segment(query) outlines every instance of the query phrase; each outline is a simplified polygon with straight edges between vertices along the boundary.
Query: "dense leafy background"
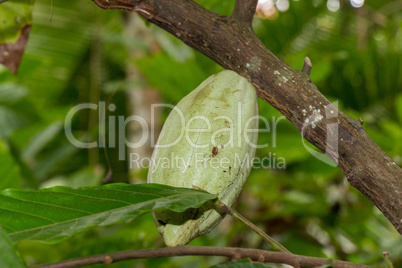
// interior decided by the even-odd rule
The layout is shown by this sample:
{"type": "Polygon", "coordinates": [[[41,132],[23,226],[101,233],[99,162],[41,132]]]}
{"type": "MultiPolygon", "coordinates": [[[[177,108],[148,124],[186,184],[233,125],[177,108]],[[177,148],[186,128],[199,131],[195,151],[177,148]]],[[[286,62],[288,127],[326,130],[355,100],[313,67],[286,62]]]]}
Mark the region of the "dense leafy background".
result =
{"type": "MultiPolygon", "coordinates": [[[[111,100],[117,107],[112,116],[127,116],[127,91],[151,87],[157,89],[163,102],[175,104],[208,76],[222,69],[213,62],[187,47],[156,27],[150,26],[139,36],[130,36],[129,17],[135,15],[117,11],[102,11],[89,0],[54,1],[52,21],[50,1],[37,0],[34,6],[32,32],[17,76],[0,66],[0,188],[39,188],[58,185],[75,187],[101,184],[108,170],[103,149],[77,149],[66,139],[62,124],[69,110],[78,103],[105,101],[119,88],[111,100]],[[146,79],[125,80],[130,71],[127,64],[134,64],[146,79]]],[[[400,1],[367,1],[361,9],[354,8],[345,0],[337,12],[329,12],[325,0],[290,1],[290,8],[285,12],[277,12],[269,19],[256,18],[254,22],[255,31],[267,47],[293,68],[300,69],[307,54],[313,62],[311,79],[326,96],[339,104],[353,118],[363,117],[369,134],[398,164],[402,164],[402,15],[400,1]]],[[[382,251],[389,251],[396,264],[402,262],[402,245],[398,234],[379,211],[360,193],[349,185],[340,170],[329,166],[311,156],[303,146],[301,136],[293,126],[284,119],[277,124],[276,143],[273,147],[274,133],[261,133],[259,143],[269,142],[270,147],[258,150],[257,156],[284,157],[287,169],[254,169],[236,207],[242,213],[292,251],[298,254],[341,259],[373,265],[382,265],[382,251]]],[[[98,253],[164,246],[149,213],[134,222],[98,228],[78,234],[54,245],[22,240],[16,246],[27,263],[31,265],[98,253]]],[[[244,247],[269,248],[260,238],[232,219],[225,219],[214,231],[193,241],[189,245],[240,246],[244,247]]],[[[127,267],[134,264],[149,267],[204,267],[222,262],[222,258],[184,257],[142,260],[114,264],[110,267],[127,267]]],[[[127,161],[118,161],[117,150],[109,150],[114,182],[145,182],[147,170],[129,173],[127,161]]],[[[81,111],[73,120],[74,135],[81,138],[96,139],[98,132],[97,115],[81,111]]],[[[218,13],[229,14],[234,1],[200,0],[201,4],[218,13]]],[[[279,118],[280,114],[266,103],[260,101],[260,114],[268,118],[279,118]]],[[[161,117],[166,118],[167,110],[161,117]]]]}

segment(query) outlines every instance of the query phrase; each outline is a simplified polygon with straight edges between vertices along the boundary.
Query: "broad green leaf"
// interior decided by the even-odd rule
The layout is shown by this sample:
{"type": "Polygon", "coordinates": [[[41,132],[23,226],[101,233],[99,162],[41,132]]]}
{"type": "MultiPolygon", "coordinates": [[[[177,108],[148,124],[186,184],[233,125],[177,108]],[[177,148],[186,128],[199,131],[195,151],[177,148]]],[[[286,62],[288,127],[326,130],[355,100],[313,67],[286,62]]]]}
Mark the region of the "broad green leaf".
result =
{"type": "Polygon", "coordinates": [[[7,267],[18,268],[26,267],[17,255],[14,248],[11,240],[6,233],[0,226],[0,267],[9,268],[7,267]]]}
{"type": "Polygon", "coordinates": [[[134,185],[117,183],[98,187],[86,187],[75,189],[60,186],[42,189],[38,191],[9,189],[3,191],[0,196],[0,224],[14,241],[25,240],[23,239],[47,241],[64,239],[91,226],[103,226],[121,222],[127,222],[144,213],[161,209],[168,209],[178,212],[182,212],[189,208],[197,208],[209,200],[215,199],[216,195],[201,191],[184,188],[178,188],[156,184],[140,184],[134,185]]]}

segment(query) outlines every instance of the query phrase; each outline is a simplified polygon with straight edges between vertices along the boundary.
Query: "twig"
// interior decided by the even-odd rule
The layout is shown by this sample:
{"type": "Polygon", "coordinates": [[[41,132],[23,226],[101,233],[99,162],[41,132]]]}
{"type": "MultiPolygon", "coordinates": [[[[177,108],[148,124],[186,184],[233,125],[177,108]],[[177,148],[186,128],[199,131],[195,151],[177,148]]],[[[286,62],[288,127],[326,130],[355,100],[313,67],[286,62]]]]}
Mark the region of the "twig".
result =
{"type": "Polygon", "coordinates": [[[302,72],[305,73],[309,76],[310,76],[311,71],[312,67],[312,64],[310,58],[306,56],[304,60],[304,63],[302,68],[302,72]]]}
{"type": "MultiPolygon", "coordinates": [[[[210,247],[188,246],[179,246],[181,247],[149,249],[136,250],[112,253],[79,258],[48,264],[39,265],[31,268],[68,268],[94,264],[109,264],[125,260],[144,258],[166,257],[181,256],[223,256],[231,258],[249,258],[253,261],[259,261],[264,260],[264,262],[287,264],[296,267],[303,267],[307,268],[312,267],[318,267],[323,265],[329,260],[324,258],[310,257],[286,253],[280,252],[275,252],[256,249],[225,247],[210,247]]],[[[374,267],[349,262],[335,260],[331,268],[365,268],[374,267]]]]}
{"type": "Polygon", "coordinates": [[[256,11],[256,8],[258,0],[236,0],[234,8],[231,16],[236,19],[241,21],[248,26],[251,27],[253,18],[256,11]]]}
{"type": "Polygon", "coordinates": [[[394,268],[393,264],[389,257],[389,253],[387,252],[383,252],[384,259],[385,259],[388,266],[388,268],[394,268]]]}
{"type": "Polygon", "coordinates": [[[282,245],[267,234],[247,219],[238,213],[237,211],[230,207],[219,201],[216,204],[217,209],[221,210],[227,214],[230,215],[245,225],[256,233],[260,236],[266,241],[276,250],[286,253],[290,254],[292,253],[288,250],[282,245]]]}
{"type": "Polygon", "coordinates": [[[363,117],[360,117],[358,120],[359,123],[362,127],[364,123],[363,117]]]}

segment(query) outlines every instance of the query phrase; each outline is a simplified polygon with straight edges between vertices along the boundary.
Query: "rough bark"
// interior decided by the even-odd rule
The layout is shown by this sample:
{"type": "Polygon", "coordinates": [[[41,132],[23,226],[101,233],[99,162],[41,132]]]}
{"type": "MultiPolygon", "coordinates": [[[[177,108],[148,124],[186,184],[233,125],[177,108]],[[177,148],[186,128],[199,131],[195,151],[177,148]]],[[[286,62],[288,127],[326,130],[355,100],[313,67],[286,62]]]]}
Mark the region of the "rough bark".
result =
{"type": "Polygon", "coordinates": [[[267,49],[255,35],[251,27],[251,21],[257,0],[238,0],[232,16],[222,16],[207,10],[191,0],[92,0],[100,7],[106,9],[123,9],[137,12],[147,20],[166,30],[187,44],[210,58],[225,68],[232,70],[248,78],[255,87],[259,97],[269,103],[285,116],[302,134],[305,139],[314,145],[332,159],[344,173],[350,183],[372,201],[402,235],[402,169],[372,141],[360,123],[345,114],[326,99],[310,80],[307,74],[293,69],[267,49]]]}

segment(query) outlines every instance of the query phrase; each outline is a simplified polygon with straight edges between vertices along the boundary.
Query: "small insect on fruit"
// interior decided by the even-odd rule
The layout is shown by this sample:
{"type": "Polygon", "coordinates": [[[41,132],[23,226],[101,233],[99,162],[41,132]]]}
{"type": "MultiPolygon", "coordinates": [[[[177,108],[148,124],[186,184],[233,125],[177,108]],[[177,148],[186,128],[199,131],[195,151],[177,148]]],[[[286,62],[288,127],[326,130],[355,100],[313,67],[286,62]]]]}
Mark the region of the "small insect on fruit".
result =
{"type": "Polygon", "coordinates": [[[212,151],[212,155],[214,156],[218,154],[218,148],[217,147],[213,147],[212,151]]]}
{"type": "MultiPolygon", "coordinates": [[[[208,78],[199,86],[179,102],[169,115],[163,127],[153,153],[148,175],[148,182],[188,188],[200,188],[217,195],[222,202],[229,206],[233,205],[243,188],[251,169],[258,137],[258,105],[255,90],[247,80],[233,71],[223,71],[208,78]]],[[[217,212],[212,203],[206,203],[202,207],[189,209],[182,213],[176,213],[168,210],[154,212],[154,219],[159,231],[163,236],[166,245],[171,246],[184,245],[200,235],[210,231],[222,220],[224,215],[217,212]]]]}

